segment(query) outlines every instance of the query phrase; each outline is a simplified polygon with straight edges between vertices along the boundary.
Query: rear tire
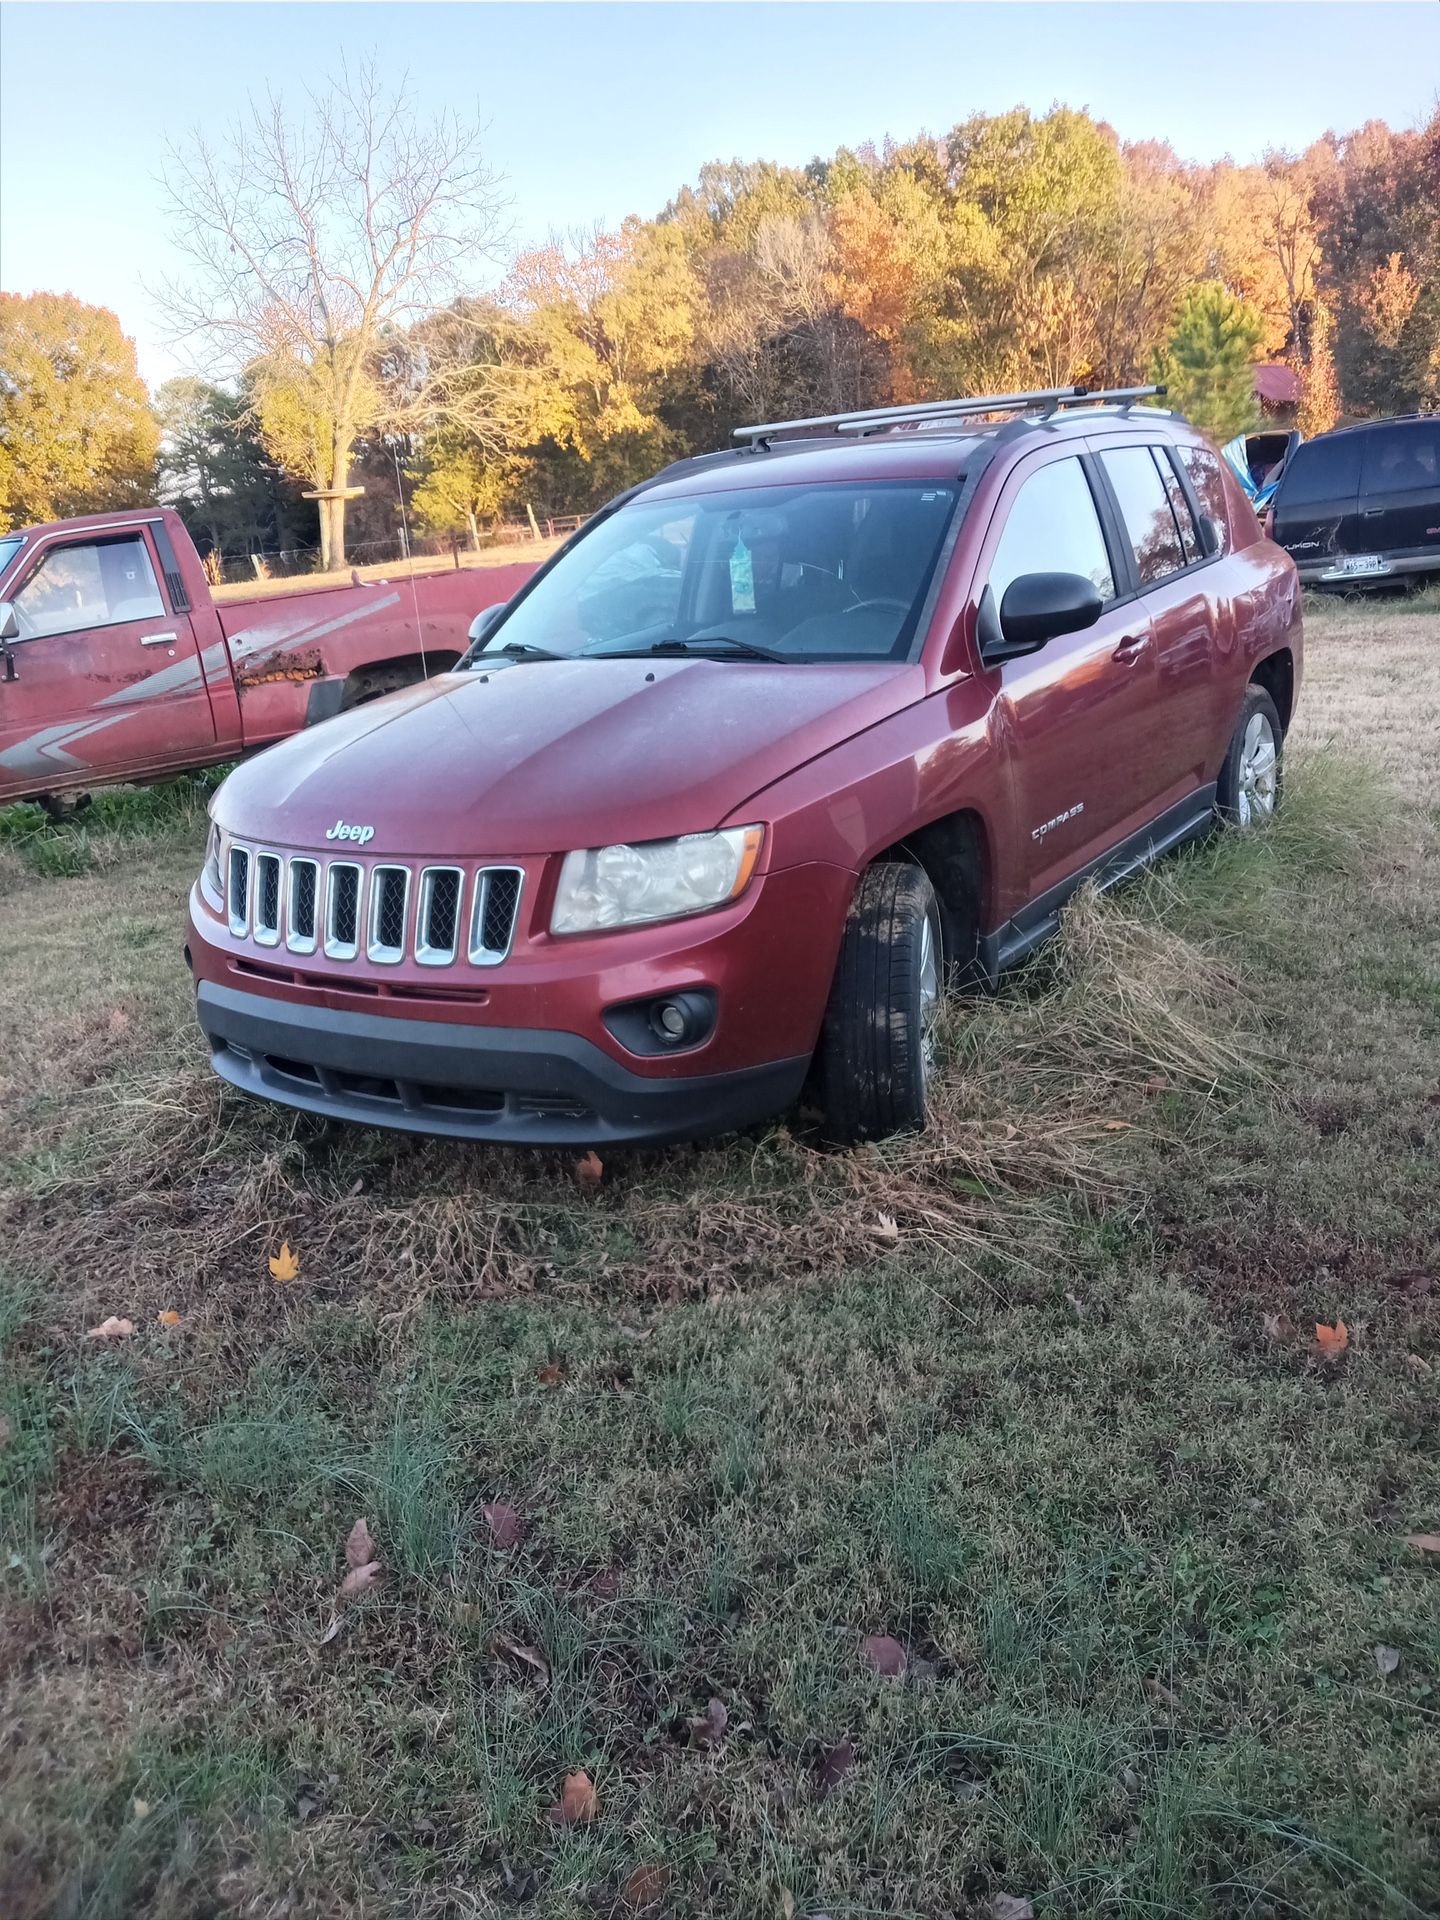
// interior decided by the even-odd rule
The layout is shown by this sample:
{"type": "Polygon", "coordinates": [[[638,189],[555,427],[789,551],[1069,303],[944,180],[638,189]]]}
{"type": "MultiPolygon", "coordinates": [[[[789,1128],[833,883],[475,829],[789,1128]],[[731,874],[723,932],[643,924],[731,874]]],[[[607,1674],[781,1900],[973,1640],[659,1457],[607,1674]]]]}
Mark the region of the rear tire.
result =
{"type": "Polygon", "coordinates": [[[1217,782],[1216,809],[1222,821],[1243,831],[1264,825],[1279,807],[1283,790],[1283,728],[1273,700],[1265,688],[1250,684],[1217,782]]]}
{"type": "Polygon", "coordinates": [[[816,1081],[827,1137],[845,1143],[924,1129],[940,999],[945,973],[939,905],[932,884],[921,868],[906,864],[876,864],[860,877],[849,912],[816,1057],[816,1081]]]}

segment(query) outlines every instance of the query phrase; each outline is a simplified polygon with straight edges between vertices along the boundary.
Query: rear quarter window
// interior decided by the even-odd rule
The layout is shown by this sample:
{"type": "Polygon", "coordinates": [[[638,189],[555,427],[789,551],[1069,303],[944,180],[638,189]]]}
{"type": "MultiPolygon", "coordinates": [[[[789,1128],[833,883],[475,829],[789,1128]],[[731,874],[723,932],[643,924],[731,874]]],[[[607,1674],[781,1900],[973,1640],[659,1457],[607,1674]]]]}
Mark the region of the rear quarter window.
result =
{"type": "Polygon", "coordinates": [[[1374,427],[1364,435],[1363,490],[1377,493],[1440,492],[1440,421],[1416,421],[1374,427]]]}
{"type": "Polygon", "coordinates": [[[1325,436],[1301,444],[1291,456],[1281,481],[1276,500],[1277,513],[1280,509],[1354,498],[1359,486],[1361,457],[1366,435],[1352,434],[1325,436]]]}
{"type": "Polygon", "coordinates": [[[1210,449],[1183,443],[1176,449],[1196,495],[1202,515],[1206,522],[1213,542],[1212,551],[1221,554],[1228,552],[1233,544],[1229,505],[1221,458],[1210,449]]]}

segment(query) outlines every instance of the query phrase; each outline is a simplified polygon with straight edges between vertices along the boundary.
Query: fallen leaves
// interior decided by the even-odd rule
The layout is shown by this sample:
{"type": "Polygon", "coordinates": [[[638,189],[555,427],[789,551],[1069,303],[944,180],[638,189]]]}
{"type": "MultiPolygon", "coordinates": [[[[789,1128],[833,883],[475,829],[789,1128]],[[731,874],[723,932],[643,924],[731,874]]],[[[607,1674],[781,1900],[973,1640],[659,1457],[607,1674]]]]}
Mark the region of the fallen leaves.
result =
{"type": "Polygon", "coordinates": [[[888,1243],[897,1243],[900,1237],[900,1231],[896,1217],[881,1211],[877,1216],[877,1222],[871,1230],[878,1239],[888,1243]]]}
{"type": "Polygon", "coordinates": [[[1144,1679],[1144,1690],[1150,1697],[1171,1711],[1178,1711],[1181,1704],[1179,1697],[1174,1691],[1157,1677],[1153,1676],[1144,1679]]]}
{"type": "Polygon", "coordinates": [[[1271,1340],[1287,1344],[1295,1339],[1297,1330],[1295,1323],[1283,1314],[1265,1313],[1262,1316],[1262,1328],[1266,1337],[1271,1340]]]}
{"type": "Polygon", "coordinates": [[[670,1869],[662,1864],[637,1867],[622,1884],[620,1899],[623,1910],[632,1913],[644,1913],[657,1904],[668,1891],[671,1878],[670,1869]]]}
{"type": "Polygon", "coordinates": [[[835,1791],[851,1771],[855,1761],[855,1750],[853,1744],[847,1739],[824,1751],[819,1764],[817,1780],[819,1793],[825,1797],[835,1791]]]}
{"type": "Polygon", "coordinates": [[[536,1378],[540,1385],[549,1387],[560,1384],[565,1379],[565,1368],[558,1363],[552,1362],[543,1366],[538,1370],[536,1378]]]}
{"type": "Polygon", "coordinates": [[[1425,1555],[1440,1555],[1440,1534],[1428,1533],[1412,1533],[1405,1536],[1405,1541],[1425,1555]]]}
{"type": "Polygon", "coordinates": [[[604,1163],[593,1150],[589,1150],[575,1162],[574,1173],[577,1182],[583,1190],[593,1191],[598,1188],[603,1179],[604,1163]]]}
{"type": "Polygon", "coordinates": [[[537,1675],[542,1685],[547,1685],[550,1677],[549,1664],[536,1649],[497,1631],[491,1638],[492,1652],[509,1658],[521,1664],[537,1675]]]}
{"type": "Polygon", "coordinates": [[[383,1568],[366,1519],[362,1516],[354,1524],[343,1545],[347,1569],[337,1591],[331,1620],[320,1640],[321,1645],[329,1644],[341,1630],[341,1609],[375,1584],[381,1576],[383,1568]]]}
{"type": "Polygon", "coordinates": [[[988,1920],[1035,1920],[1035,1911],[1032,1901],[1027,1897],[998,1892],[990,1897],[987,1910],[988,1920]]]}
{"type": "Polygon", "coordinates": [[[179,1312],[173,1309],[165,1309],[156,1314],[157,1324],[163,1327],[172,1328],[178,1326],[182,1323],[182,1317],[179,1312]]]}
{"type": "Polygon", "coordinates": [[[491,1531],[495,1546],[502,1551],[508,1551],[522,1543],[527,1531],[527,1524],[514,1505],[504,1502],[494,1502],[485,1505],[482,1510],[491,1531]]]}
{"type": "Polygon", "coordinates": [[[272,1278],[279,1283],[293,1282],[299,1275],[300,1265],[298,1256],[291,1249],[287,1239],[282,1244],[279,1254],[269,1258],[268,1265],[272,1278]]]}
{"type": "Polygon", "coordinates": [[[866,1657],[877,1672],[885,1677],[902,1678],[906,1671],[908,1659],[905,1649],[896,1639],[887,1635],[871,1635],[864,1638],[863,1647],[866,1657]]]}
{"type": "Polygon", "coordinates": [[[1382,1677],[1388,1677],[1396,1671],[1400,1665],[1401,1657],[1397,1650],[1388,1646],[1376,1645],[1373,1650],[1377,1669],[1382,1677]]]}
{"type": "Polygon", "coordinates": [[[1349,1346],[1349,1333],[1343,1318],[1337,1318],[1335,1325],[1329,1326],[1322,1323],[1315,1323],[1315,1341],[1313,1350],[1316,1357],[1328,1364],[1337,1364],[1349,1346]]]}
{"type": "Polygon", "coordinates": [[[128,1319],[111,1315],[98,1325],[89,1329],[87,1337],[93,1339],[118,1339],[134,1337],[136,1331],[135,1323],[128,1319]]]}
{"type": "Polygon", "coordinates": [[[549,1817],[554,1823],[569,1825],[591,1823],[598,1817],[599,1803],[597,1791],[588,1774],[582,1770],[565,1776],[559,1801],[549,1809],[549,1817]]]}
{"type": "Polygon", "coordinates": [[[691,1718],[688,1723],[691,1742],[701,1749],[711,1749],[718,1745],[726,1730],[728,1723],[728,1710],[718,1698],[711,1697],[704,1714],[691,1718]]]}

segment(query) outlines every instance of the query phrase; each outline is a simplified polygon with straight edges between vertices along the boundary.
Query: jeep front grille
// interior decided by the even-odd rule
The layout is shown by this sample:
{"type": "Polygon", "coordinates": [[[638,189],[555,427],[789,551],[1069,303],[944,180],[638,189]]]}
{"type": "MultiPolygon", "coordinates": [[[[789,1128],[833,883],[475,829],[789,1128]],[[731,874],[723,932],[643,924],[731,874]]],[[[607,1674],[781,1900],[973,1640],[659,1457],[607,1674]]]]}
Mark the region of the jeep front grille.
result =
{"type": "Polygon", "coordinates": [[[378,862],[368,866],[352,860],[324,861],[301,855],[291,856],[231,843],[226,867],[228,922],[233,936],[304,955],[321,949],[329,961],[351,962],[363,955],[374,964],[396,965],[409,958],[426,967],[444,967],[463,960],[474,966],[494,967],[510,956],[518,922],[525,870],[512,864],[467,870],[458,866],[378,862]]]}

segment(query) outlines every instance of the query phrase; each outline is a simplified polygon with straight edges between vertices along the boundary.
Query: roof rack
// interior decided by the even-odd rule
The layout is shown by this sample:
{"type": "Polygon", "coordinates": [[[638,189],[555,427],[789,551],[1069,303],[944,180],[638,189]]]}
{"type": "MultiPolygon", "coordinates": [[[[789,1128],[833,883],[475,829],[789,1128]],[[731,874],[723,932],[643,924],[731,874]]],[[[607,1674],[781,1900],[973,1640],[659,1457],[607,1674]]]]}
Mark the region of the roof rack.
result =
{"type": "Polygon", "coordinates": [[[819,428],[861,435],[891,427],[1004,412],[1017,412],[1040,408],[1045,418],[1060,408],[1080,405],[1119,404],[1124,411],[1137,400],[1167,393],[1164,384],[1092,391],[1078,386],[902,405],[746,426],[734,430],[733,438],[756,447],[778,432],[796,433],[819,428]]]}

